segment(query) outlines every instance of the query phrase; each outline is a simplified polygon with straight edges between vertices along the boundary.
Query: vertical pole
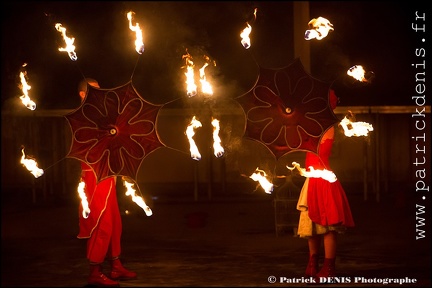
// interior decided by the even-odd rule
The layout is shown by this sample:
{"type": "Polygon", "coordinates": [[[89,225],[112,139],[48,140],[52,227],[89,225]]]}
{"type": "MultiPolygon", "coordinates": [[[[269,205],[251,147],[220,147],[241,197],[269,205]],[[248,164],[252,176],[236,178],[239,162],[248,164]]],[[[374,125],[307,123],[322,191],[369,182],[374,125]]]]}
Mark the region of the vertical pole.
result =
{"type": "Polygon", "coordinates": [[[221,185],[222,193],[224,193],[225,195],[226,189],[226,163],[225,158],[223,155],[221,161],[222,161],[221,166],[221,185]]]}
{"type": "MultiPolygon", "coordinates": [[[[37,140],[40,139],[36,136],[38,135],[38,131],[36,131],[36,127],[38,127],[37,122],[35,125],[35,121],[30,121],[30,134],[32,138],[32,144],[34,148],[34,151],[39,151],[38,148],[38,144],[37,140]]],[[[33,204],[36,204],[37,198],[37,196],[36,181],[34,177],[32,179],[32,198],[33,204]]]]}
{"type": "Polygon", "coordinates": [[[376,118],[375,124],[377,128],[375,130],[374,128],[375,142],[375,159],[376,163],[375,168],[376,175],[375,180],[375,190],[376,202],[380,202],[380,152],[379,132],[378,134],[379,128],[379,112],[377,111],[375,115],[375,120],[376,118]]]}
{"type": "Polygon", "coordinates": [[[364,201],[367,201],[368,197],[368,145],[367,141],[364,141],[363,152],[364,157],[363,158],[363,189],[364,201]]]}
{"type": "Polygon", "coordinates": [[[311,20],[310,15],[309,1],[293,1],[293,32],[294,54],[294,58],[300,58],[301,61],[304,67],[307,72],[311,73],[310,60],[310,43],[304,39],[304,33],[307,27],[307,23],[311,20]]]}
{"type": "MultiPolygon", "coordinates": [[[[208,151],[207,155],[208,159],[208,181],[207,192],[208,200],[211,200],[212,196],[212,192],[213,176],[213,160],[212,162],[213,157],[212,148],[209,148],[208,151]]],[[[211,140],[213,138],[211,137],[210,137],[211,140]]],[[[210,135],[212,136],[212,134],[210,135]]]]}
{"type": "Polygon", "coordinates": [[[197,161],[194,160],[195,164],[194,162],[194,200],[197,201],[198,201],[198,165],[197,161]]]}

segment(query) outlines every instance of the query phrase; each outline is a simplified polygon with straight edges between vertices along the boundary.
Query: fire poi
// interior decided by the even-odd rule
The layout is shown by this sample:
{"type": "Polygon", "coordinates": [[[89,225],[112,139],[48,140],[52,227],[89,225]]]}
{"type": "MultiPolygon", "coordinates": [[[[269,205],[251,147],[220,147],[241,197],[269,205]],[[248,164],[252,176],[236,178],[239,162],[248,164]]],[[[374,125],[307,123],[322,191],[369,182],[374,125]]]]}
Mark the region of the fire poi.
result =
{"type": "Polygon", "coordinates": [[[256,168],[255,172],[251,175],[248,177],[255,181],[257,181],[267,194],[269,194],[273,191],[273,187],[274,187],[270,180],[267,177],[267,173],[263,170],[256,168]]]}
{"type": "Polygon", "coordinates": [[[130,182],[125,179],[123,179],[124,185],[127,189],[125,193],[127,197],[128,196],[131,196],[132,200],[140,207],[144,210],[147,216],[151,216],[152,215],[152,211],[150,207],[145,203],[144,199],[140,196],[136,195],[136,189],[132,188],[134,184],[130,182]]]}
{"type": "Polygon", "coordinates": [[[337,179],[336,175],[331,171],[326,169],[321,169],[323,170],[317,169],[312,168],[314,167],[308,167],[308,169],[302,168],[301,168],[299,163],[295,162],[292,163],[293,167],[286,166],[288,169],[292,171],[292,170],[297,169],[299,172],[301,176],[308,177],[317,178],[321,178],[330,182],[335,182],[337,179]]]}
{"type": "Polygon", "coordinates": [[[329,20],[323,17],[319,17],[317,18],[313,18],[308,24],[310,29],[305,31],[305,39],[308,40],[314,39],[321,40],[327,36],[329,32],[334,30],[333,25],[329,20]]]}
{"type": "MultiPolygon", "coordinates": [[[[36,104],[34,101],[33,102],[29,96],[29,92],[28,92],[31,88],[31,87],[27,82],[26,77],[27,79],[27,73],[26,71],[22,71],[21,73],[20,71],[20,77],[21,83],[18,87],[22,90],[23,94],[20,98],[23,104],[27,108],[31,110],[35,110],[36,108],[36,104]]],[[[23,67],[24,67],[28,64],[24,64],[23,67]]]]}
{"type": "Polygon", "coordinates": [[[21,164],[23,164],[23,166],[27,168],[28,171],[36,178],[37,178],[43,175],[44,174],[44,170],[39,168],[38,165],[38,164],[34,158],[26,155],[24,152],[24,148],[23,146],[22,151],[21,164]]]}
{"type": "Polygon", "coordinates": [[[373,71],[366,71],[364,67],[361,65],[354,65],[347,70],[347,75],[348,75],[360,82],[366,83],[370,83],[374,77],[374,75],[373,71]]]}
{"type": "Polygon", "coordinates": [[[142,54],[144,51],[144,47],[142,31],[138,22],[134,26],[132,23],[132,16],[134,13],[135,12],[131,11],[127,13],[127,18],[129,21],[129,28],[134,32],[135,32],[136,37],[135,44],[135,49],[137,53],[142,54]]]}
{"type": "Polygon", "coordinates": [[[71,38],[67,36],[65,27],[63,27],[61,23],[57,23],[55,26],[55,27],[62,35],[66,46],[65,47],[61,47],[57,50],[64,52],[67,52],[71,60],[76,61],[78,58],[75,52],[75,48],[74,44],[75,38],[73,37],[71,38]]]}
{"type": "Polygon", "coordinates": [[[339,125],[343,128],[344,132],[344,135],[348,137],[357,136],[368,136],[369,131],[373,131],[373,127],[370,123],[360,121],[358,122],[354,120],[349,120],[355,118],[352,112],[348,111],[350,116],[346,116],[340,121],[339,125]]]}
{"type": "Polygon", "coordinates": [[[198,128],[202,127],[202,126],[201,122],[197,120],[195,116],[194,115],[190,123],[187,127],[186,132],[185,132],[189,141],[190,145],[190,148],[191,158],[195,160],[200,160],[201,158],[201,154],[193,138],[195,134],[195,129],[198,128]]]}
{"type": "MultiPolygon", "coordinates": [[[[242,31],[240,34],[241,39],[241,43],[245,49],[249,49],[251,46],[251,42],[250,35],[252,31],[252,26],[248,23],[250,22],[246,22],[246,26],[242,31]]],[[[256,19],[257,8],[254,9],[254,10],[254,22],[256,19]]]]}

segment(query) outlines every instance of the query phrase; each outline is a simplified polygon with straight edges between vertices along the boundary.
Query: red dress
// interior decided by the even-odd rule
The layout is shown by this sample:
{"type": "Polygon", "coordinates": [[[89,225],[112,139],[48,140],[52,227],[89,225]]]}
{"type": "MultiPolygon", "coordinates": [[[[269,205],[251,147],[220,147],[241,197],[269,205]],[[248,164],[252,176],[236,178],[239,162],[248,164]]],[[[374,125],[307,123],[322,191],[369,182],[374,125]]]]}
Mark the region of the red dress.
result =
{"type": "MultiPolygon", "coordinates": [[[[338,179],[332,183],[321,178],[314,178],[310,177],[308,181],[307,199],[308,213],[310,219],[315,223],[325,226],[339,225],[347,227],[353,227],[354,223],[351,212],[350,206],[344,190],[338,179]]],[[[305,168],[308,169],[311,165],[315,170],[320,169],[324,169],[331,170],[329,162],[329,158],[331,153],[331,149],[334,141],[333,137],[330,137],[321,142],[318,155],[310,152],[306,153],[305,168]]]]}

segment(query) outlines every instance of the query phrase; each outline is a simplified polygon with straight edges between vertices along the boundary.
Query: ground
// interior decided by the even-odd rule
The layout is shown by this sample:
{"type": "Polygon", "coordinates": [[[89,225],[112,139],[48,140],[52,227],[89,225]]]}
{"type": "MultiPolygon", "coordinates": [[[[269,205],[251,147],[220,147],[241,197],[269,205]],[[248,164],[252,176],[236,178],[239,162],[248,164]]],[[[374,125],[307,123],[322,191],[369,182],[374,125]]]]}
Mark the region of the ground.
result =
{"type": "MultiPolygon", "coordinates": [[[[269,286],[307,286],[307,283],[288,283],[302,278],[308,259],[307,241],[294,236],[292,227],[276,233],[276,213],[273,198],[267,195],[244,195],[240,197],[215,197],[211,199],[194,200],[190,195],[154,199],[152,205],[153,215],[149,217],[134,204],[122,206],[123,218],[122,259],[126,267],[139,273],[136,280],[120,282],[122,287],[164,287],[269,286]],[[271,276],[276,276],[276,283],[272,284],[267,280],[271,276]]],[[[351,283],[329,284],[325,286],[381,286],[394,287],[411,286],[430,287],[430,239],[415,240],[415,214],[409,199],[402,202],[386,196],[379,202],[364,199],[361,193],[348,193],[356,226],[339,237],[336,265],[338,276],[351,283]],[[388,279],[414,279],[416,283],[409,285],[385,285],[379,282],[388,279]],[[354,277],[362,277],[369,283],[354,283],[354,277]]],[[[76,205],[61,203],[18,209],[2,208],[2,287],[85,287],[88,273],[88,264],[85,258],[85,241],[76,239],[78,222],[76,205]]]]}

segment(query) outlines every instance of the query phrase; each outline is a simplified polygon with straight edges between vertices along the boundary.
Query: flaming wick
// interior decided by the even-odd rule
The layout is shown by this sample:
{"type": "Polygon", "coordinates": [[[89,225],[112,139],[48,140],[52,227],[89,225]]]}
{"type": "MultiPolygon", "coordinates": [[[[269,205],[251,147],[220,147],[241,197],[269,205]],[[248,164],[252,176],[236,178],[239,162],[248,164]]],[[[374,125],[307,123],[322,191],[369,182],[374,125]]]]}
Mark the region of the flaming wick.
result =
{"type": "Polygon", "coordinates": [[[241,39],[242,37],[241,43],[245,49],[249,49],[251,46],[251,41],[249,37],[250,34],[252,30],[252,27],[248,24],[250,23],[246,22],[247,27],[243,29],[240,35],[241,39]]]}
{"type": "Polygon", "coordinates": [[[37,163],[34,159],[30,158],[25,158],[24,148],[22,148],[22,152],[21,163],[25,167],[33,174],[36,179],[44,174],[44,172],[42,169],[38,168],[38,164],[37,163]]]}
{"type": "Polygon", "coordinates": [[[135,51],[136,49],[137,53],[142,54],[144,51],[144,45],[143,40],[142,31],[140,28],[139,22],[134,25],[136,26],[132,25],[132,14],[134,14],[135,13],[131,11],[127,13],[127,17],[129,21],[129,26],[130,30],[134,31],[136,35],[135,46],[135,51]]]}
{"type": "Polygon", "coordinates": [[[248,177],[255,181],[258,181],[261,186],[267,194],[271,194],[271,193],[273,190],[273,184],[266,178],[267,174],[266,175],[265,171],[256,168],[255,172],[250,176],[248,177]]]}
{"type": "Polygon", "coordinates": [[[220,127],[219,122],[219,120],[214,118],[211,122],[214,128],[213,133],[213,137],[214,141],[213,145],[214,151],[214,155],[217,157],[221,157],[224,153],[224,149],[221,144],[221,140],[219,136],[220,127]]]}
{"type": "Polygon", "coordinates": [[[125,193],[126,196],[131,196],[131,197],[133,201],[134,202],[143,209],[147,216],[151,216],[152,215],[152,211],[150,207],[146,204],[143,198],[139,196],[137,196],[135,192],[136,190],[133,188],[132,187],[134,184],[124,180],[124,185],[127,189],[127,191],[125,193]]]}
{"type": "Polygon", "coordinates": [[[185,59],[186,65],[186,69],[187,69],[185,74],[186,76],[187,92],[188,97],[192,97],[196,95],[197,91],[197,86],[194,81],[194,63],[193,63],[191,55],[186,51],[187,54],[183,55],[182,58],[185,59]]]}
{"type": "MultiPolygon", "coordinates": [[[[35,110],[36,108],[36,104],[30,99],[28,91],[31,89],[31,86],[27,83],[26,78],[27,72],[25,71],[20,73],[21,85],[20,83],[19,88],[23,91],[24,95],[20,96],[20,98],[22,102],[26,107],[27,108],[31,110],[35,110]]],[[[26,64],[23,65],[23,66],[24,67],[26,64]]]]}
{"type": "Polygon", "coordinates": [[[312,178],[321,178],[328,181],[332,183],[336,181],[337,179],[335,174],[331,171],[326,169],[320,170],[315,170],[311,165],[309,168],[309,172],[308,170],[307,172],[305,168],[300,168],[300,164],[296,162],[292,162],[293,166],[293,167],[286,166],[288,169],[292,171],[292,170],[297,169],[300,173],[300,175],[305,177],[312,178]]]}
{"type": "Polygon", "coordinates": [[[66,28],[62,27],[62,25],[61,23],[57,23],[55,26],[56,29],[60,32],[61,32],[66,45],[67,46],[63,48],[59,48],[59,51],[63,52],[64,51],[68,52],[69,56],[71,60],[75,61],[77,60],[77,56],[74,50],[75,50],[75,46],[73,45],[75,38],[69,38],[66,34],[66,28]]]}
{"type": "MultiPolygon", "coordinates": [[[[353,122],[346,117],[348,116],[346,116],[341,120],[340,124],[342,127],[344,131],[345,136],[349,137],[356,136],[367,136],[369,132],[369,131],[373,131],[373,127],[371,124],[364,122],[353,122]]],[[[351,114],[352,115],[351,111],[349,111],[351,114]]]]}
{"type": "Polygon", "coordinates": [[[85,183],[82,181],[81,181],[78,186],[77,191],[78,189],[78,193],[81,199],[81,204],[83,209],[82,214],[83,218],[87,219],[89,216],[90,212],[89,205],[85,192],[85,183]]]}
{"type": "Polygon", "coordinates": [[[202,127],[202,126],[201,122],[197,120],[195,116],[194,115],[191,121],[186,130],[186,134],[189,140],[190,146],[191,158],[192,158],[197,161],[201,159],[201,155],[196,145],[194,139],[193,141],[193,137],[195,134],[195,128],[197,128],[202,127]]]}
{"type": "Polygon", "coordinates": [[[333,25],[328,19],[322,17],[318,17],[313,19],[308,23],[310,30],[306,30],[304,38],[307,40],[315,39],[320,40],[326,37],[328,34],[330,30],[334,30],[333,25]]]}

